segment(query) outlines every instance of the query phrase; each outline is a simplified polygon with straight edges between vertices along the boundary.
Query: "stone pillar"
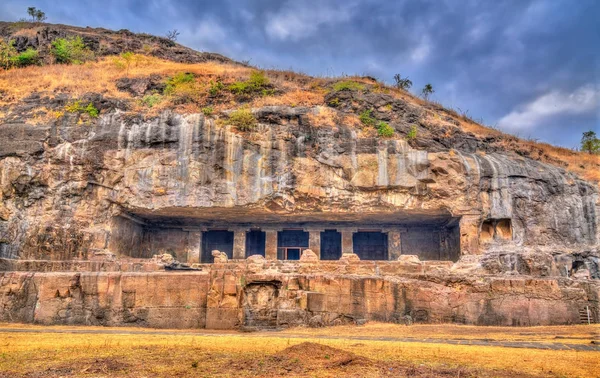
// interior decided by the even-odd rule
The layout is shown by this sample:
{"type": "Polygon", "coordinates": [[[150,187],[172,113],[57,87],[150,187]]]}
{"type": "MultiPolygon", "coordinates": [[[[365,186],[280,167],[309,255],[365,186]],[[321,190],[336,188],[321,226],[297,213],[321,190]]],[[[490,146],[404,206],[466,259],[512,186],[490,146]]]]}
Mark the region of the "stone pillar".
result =
{"type": "Polygon", "coordinates": [[[341,229],[340,231],[342,238],[342,254],[347,253],[354,253],[353,246],[353,233],[357,231],[357,229],[341,229]]]}
{"type": "Polygon", "coordinates": [[[466,255],[479,254],[479,231],[481,220],[481,216],[478,214],[466,214],[461,217],[460,224],[460,249],[461,255],[466,255]]]}
{"type": "Polygon", "coordinates": [[[321,240],[320,235],[323,230],[319,229],[306,229],[305,231],[309,232],[309,246],[308,248],[312,250],[317,256],[320,259],[321,254],[320,253],[321,240]]]}
{"type": "Polygon", "coordinates": [[[389,229],[383,231],[388,233],[388,260],[394,261],[398,259],[402,253],[401,246],[401,229],[389,229]]]}
{"type": "Polygon", "coordinates": [[[202,242],[202,231],[196,230],[189,230],[188,233],[188,238],[186,250],[187,260],[187,264],[200,263],[200,257],[202,242]]]}
{"type": "Polygon", "coordinates": [[[245,259],[246,255],[246,235],[247,229],[233,229],[234,235],[233,248],[232,259],[245,259]]]}
{"type": "Polygon", "coordinates": [[[264,230],[265,234],[265,258],[268,260],[277,260],[277,230],[264,230]]]}

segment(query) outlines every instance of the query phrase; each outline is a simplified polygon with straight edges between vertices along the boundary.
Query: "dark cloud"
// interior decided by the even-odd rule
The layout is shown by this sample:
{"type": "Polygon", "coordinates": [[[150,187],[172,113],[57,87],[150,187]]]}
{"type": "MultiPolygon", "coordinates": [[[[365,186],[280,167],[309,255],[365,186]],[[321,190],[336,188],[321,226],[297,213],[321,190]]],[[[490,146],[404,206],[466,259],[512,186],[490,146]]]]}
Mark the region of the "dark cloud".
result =
{"type": "MultiPolygon", "coordinates": [[[[570,147],[577,146],[582,131],[599,128],[600,27],[597,21],[600,14],[600,2],[593,0],[506,0],[502,1],[436,0],[411,1],[359,0],[332,1],[318,0],[178,1],[156,0],[51,1],[37,0],[26,5],[40,7],[47,13],[49,22],[132,30],[162,35],[168,30],[177,28],[181,33],[179,42],[199,50],[218,52],[262,67],[292,69],[315,75],[368,74],[389,82],[395,73],[407,74],[415,84],[415,92],[429,81],[436,90],[433,99],[516,134],[570,147]]],[[[15,20],[27,14],[21,1],[5,0],[0,5],[0,19],[15,20]]]]}

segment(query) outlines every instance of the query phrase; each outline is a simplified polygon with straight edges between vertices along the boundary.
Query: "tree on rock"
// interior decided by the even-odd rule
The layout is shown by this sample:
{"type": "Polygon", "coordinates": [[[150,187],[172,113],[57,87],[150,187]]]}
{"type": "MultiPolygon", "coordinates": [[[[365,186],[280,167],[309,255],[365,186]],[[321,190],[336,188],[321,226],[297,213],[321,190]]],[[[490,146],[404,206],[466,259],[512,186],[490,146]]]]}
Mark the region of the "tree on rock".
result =
{"type": "Polygon", "coordinates": [[[170,41],[175,42],[180,33],[179,33],[177,29],[173,29],[175,30],[169,30],[166,34],[166,38],[170,41]]]}
{"type": "Polygon", "coordinates": [[[429,83],[425,85],[421,92],[424,99],[427,100],[429,96],[435,92],[431,84],[429,84],[429,83]]]}
{"type": "Polygon", "coordinates": [[[404,78],[402,78],[400,74],[395,74],[394,77],[396,87],[403,90],[408,90],[412,86],[412,82],[408,77],[404,78]]]}
{"type": "Polygon", "coordinates": [[[600,153],[600,139],[598,139],[595,132],[590,130],[591,131],[584,132],[581,141],[581,150],[585,152],[592,154],[596,154],[600,153]]]}

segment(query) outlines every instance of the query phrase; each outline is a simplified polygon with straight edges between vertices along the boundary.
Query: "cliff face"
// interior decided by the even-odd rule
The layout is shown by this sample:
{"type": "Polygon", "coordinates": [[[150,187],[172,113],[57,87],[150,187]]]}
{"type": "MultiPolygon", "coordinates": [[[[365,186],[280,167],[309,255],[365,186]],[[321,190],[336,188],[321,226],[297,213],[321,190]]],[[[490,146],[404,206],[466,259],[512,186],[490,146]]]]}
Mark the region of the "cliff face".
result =
{"type": "MultiPolygon", "coordinates": [[[[88,258],[92,250],[110,248],[123,223],[115,221],[117,214],[131,215],[144,222],[182,227],[218,221],[240,223],[314,222],[399,223],[425,225],[445,219],[460,218],[460,255],[523,251],[525,247],[556,253],[588,251],[598,245],[597,194],[594,186],[559,168],[529,159],[477,148],[483,141],[462,145],[460,138],[456,138],[456,149],[440,145],[434,134],[424,130],[412,147],[405,139],[382,139],[345,124],[317,125],[311,117],[319,108],[266,107],[253,110],[260,124],[253,132],[244,132],[200,114],[182,115],[168,111],[146,121],[129,119],[119,110],[111,110],[91,124],[79,125],[74,114],[52,124],[32,126],[21,121],[1,124],[0,164],[2,196],[0,232],[3,257],[38,259],[88,258]]],[[[418,116],[418,110],[399,100],[380,94],[381,107],[392,105],[399,119],[418,116]]],[[[115,249],[113,253],[149,257],[159,250],[148,250],[144,253],[115,249]]],[[[46,100],[33,98],[28,103],[39,106],[46,100]]],[[[400,130],[407,125],[399,120],[395,126],[400,130]]]]}
{"type": "Polygon", "coordinates": [[[470,323],[485,325],[525,325],[566,324],[599,320],[599,205],[596,185],[577,176],[600,167],[597,161],[580,162],[581,154],[562,160],[560,153],[483,127],[439,106],[363,77],[350,80],[318,79],[283,71],[259,72],[215,54],[199,53],[158,37],[50,24],[22,29],[0,22],[0,36],[15,39],[18,52],[33,46],[44,62],[52,61],[48,48],[53,39],[77,35],[97,57],[135,51],[172,61],[136,55],[136,64],[124,71],[105,58],[78,67],[51,65],[0,72],[0,320],[68,324],[134,324],[161,327],[275,327],[297,325],[333,325],[366,320],[470,323]],[[174,267],[202,270],[186,273],[165,271],[164,257],[184,263],[174,267]],[[236,126],[234,115],[241,108],[249,127],[236,126]],[[379,124],[389,127],[387,134],[377,133],[379,124]]]}

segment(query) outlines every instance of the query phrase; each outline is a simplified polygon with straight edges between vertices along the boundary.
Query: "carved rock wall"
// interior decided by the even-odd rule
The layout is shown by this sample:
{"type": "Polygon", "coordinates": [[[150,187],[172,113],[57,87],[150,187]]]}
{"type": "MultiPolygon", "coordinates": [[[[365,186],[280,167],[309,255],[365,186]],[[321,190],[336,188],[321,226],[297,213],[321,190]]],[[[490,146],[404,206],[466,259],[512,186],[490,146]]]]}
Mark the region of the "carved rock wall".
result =
{"type": "Polygon", "coordinates": [[[551,278],[507,277],[471,278],[435,275],[375,276],[356,274],[323,275],[319,274],[285,273],[285,269],[254,272],[235,269],[220,264],[207,272],[177,273],[156,272],[150,273],[50,273],[8,272],[0,273],[0,320],[47,324],[134,325],[164,328],[194,328],[231,329],[241,327],[285,327],[311,323],[317,317],[321,325],[333,325],[366,320],[401,322],[407,314],[416,322],[427,323],[447,322],[483,325],[524,325],[580,324],[580,311],[588,306],[597,322],[599,287],[598,282],[551,278]]]}

